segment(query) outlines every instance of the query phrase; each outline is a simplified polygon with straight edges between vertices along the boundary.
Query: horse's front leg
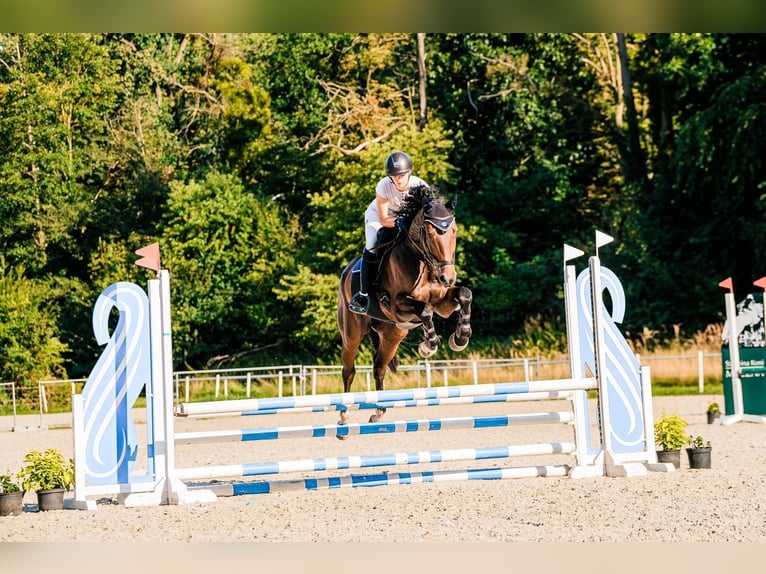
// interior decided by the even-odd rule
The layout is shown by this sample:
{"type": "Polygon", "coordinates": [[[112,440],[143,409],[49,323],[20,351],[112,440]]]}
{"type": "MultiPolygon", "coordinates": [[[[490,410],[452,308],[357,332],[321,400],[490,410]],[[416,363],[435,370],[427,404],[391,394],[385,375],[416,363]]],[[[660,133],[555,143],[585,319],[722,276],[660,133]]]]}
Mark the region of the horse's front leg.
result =
{"type": "Polygon", "coordinates": [[[424,305],[422,310],[419,315],[422,322],[422,326],[424,337],[423,341],[418,345],[418,353],[424,358],[429,358],[437,351],[439,343],[439,338],[436,332],[433,320],[433,310],[429,305],[424,305]]]}
{"type": "Polygon", "coordinates": [[[458,287],[456,299],[459,305],[459,315],[456,330],[449,338],[449,345],[452,350],[457,351],[462,351],[467,347],[472,333],[470,322],[471,314],[472,294],[471,290],[465,287],[458,287]]]}
{"type": "Polygon", "coordinates": [[[457,327],[454,333],[450,335],[449,343],[450,348],[455,351],[462,351],[467,347],[472,333],[470,322],[471,314],[472,294],[471,290],[465,287],[453,287],[448,290],[444,298],[437,304],[434,307],[435,312],[445,319],[451,315],[457,310],[459,310],[459,314],[457,327]]]}

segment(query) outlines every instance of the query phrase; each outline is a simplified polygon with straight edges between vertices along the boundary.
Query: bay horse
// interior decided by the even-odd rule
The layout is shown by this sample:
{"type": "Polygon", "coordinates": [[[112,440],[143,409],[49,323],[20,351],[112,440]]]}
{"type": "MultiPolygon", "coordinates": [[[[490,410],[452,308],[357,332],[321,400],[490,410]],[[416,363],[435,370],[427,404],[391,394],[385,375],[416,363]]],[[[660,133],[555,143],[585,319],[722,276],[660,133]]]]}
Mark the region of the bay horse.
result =
{"type": "MultiPolygon", "coordinates": [[[[427,186],[418,186],[410,190],[398,212],[405,223],[406,231],[398,232],[397,228],[382,228],[377,240],[378,274],[369,291],[370,306],[367,313],[363,315],[350,311],[348,305],[353,293],[358,288],[360,255],[346,266],[341,275],[338,296],[337,321],[342,341],[342,376],[344,392],[350,391],[356,373],[355,358],[364,337],[369,336],[374,348],[373,371],[376,390],[383,390],[387,369],[395,372],[398,365],[397,350],[411,329],[422,327],[424,337],[418,348],[419,354],[426,359],[436,352],[440,341],[433,323],[434,313],[446,319],[459,310],[457,327],[448,340],[451,349],[462,352],[467,346],[472,333],[470,322],[472,292],[467,287],[456,285],[455,257],[457,229],[454,213],[457,195],[445,204],[434,189],[427,186]]],[[[377,421],[385,412],[385,408],[378,408],[369,422],[377,421]]],[[[346,424],[347,412],[341,411],[341,424],[346,424]]]]}

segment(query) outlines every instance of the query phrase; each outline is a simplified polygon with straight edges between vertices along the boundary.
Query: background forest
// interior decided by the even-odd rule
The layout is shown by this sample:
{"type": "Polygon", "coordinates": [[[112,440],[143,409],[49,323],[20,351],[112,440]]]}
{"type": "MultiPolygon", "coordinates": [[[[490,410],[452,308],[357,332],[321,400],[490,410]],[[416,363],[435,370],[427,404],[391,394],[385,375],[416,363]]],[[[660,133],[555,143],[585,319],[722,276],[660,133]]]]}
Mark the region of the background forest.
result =
{"type": "MultiPolygon", "coordinates": [[[[450,195],[458,193],[458,270],[461,282],[474,290],[472,353],[500,356],[564,350],[561,251],[564,242],[591,251],[596,228],[617,240],[601,252],[602,262],[618,274],[627,292],[627,335],[655,333],[654,341],[689,338],[723,319],[723,298],[718,282],[730,275],[739,294],[766,271],[756,257],[765,249],[766,35],[728,34],[0,34],[0,380],[32,385],[46,377],[85,377],[101,352],[92,335],[91,312],[99,293],[116,280],[144,285],[152,273],[135,265],[134,250],[158,240],[163,264],[171,273],[174,354],[178,368],[339,362],[339,339],[334,322],[339,271],[363,247],[363,215],[388,153],[398,148],[412,155],[416,174],[450,195]]],[[[402,345],[403,360],[415,356],[416,336],[402,345]]]]}

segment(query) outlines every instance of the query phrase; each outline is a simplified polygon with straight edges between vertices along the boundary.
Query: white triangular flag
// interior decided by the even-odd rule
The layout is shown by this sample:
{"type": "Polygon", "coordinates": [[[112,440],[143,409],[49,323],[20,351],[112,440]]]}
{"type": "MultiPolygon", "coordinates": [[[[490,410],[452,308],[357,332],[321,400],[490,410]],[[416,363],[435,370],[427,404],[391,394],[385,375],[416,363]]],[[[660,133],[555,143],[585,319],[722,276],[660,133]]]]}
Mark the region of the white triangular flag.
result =
{"type": "Polygon", "coordinates": [[[566,262],[583,255],[584,251],[564,243],[564,250],[563,255],[565,263],[566,262]]]}
{"type": "Polygon", "coordinates": [[[598,230],[595,231],[596,243],[596,247],[597,249],[602,246],[612,242],[614,238],[598,230]]]}

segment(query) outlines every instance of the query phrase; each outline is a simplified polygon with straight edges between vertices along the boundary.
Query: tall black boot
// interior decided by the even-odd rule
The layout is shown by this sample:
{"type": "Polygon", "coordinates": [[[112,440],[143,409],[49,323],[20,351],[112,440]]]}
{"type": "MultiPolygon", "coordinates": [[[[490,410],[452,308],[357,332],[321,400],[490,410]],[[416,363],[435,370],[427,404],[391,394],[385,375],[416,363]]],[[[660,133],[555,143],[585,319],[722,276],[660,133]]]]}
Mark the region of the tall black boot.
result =
{"type": "Polygon", "coordinates": [[[375,277],[375,267],[377,258],[374,252],[365,249],[363,253],[362,262],[360,268],[360,289],[352,297],[349,303],[349,309],[353,312],[361,314],[367,313],[369,306],[369,297],[368,293],[370,284],[372,283],[375,277]]]}

